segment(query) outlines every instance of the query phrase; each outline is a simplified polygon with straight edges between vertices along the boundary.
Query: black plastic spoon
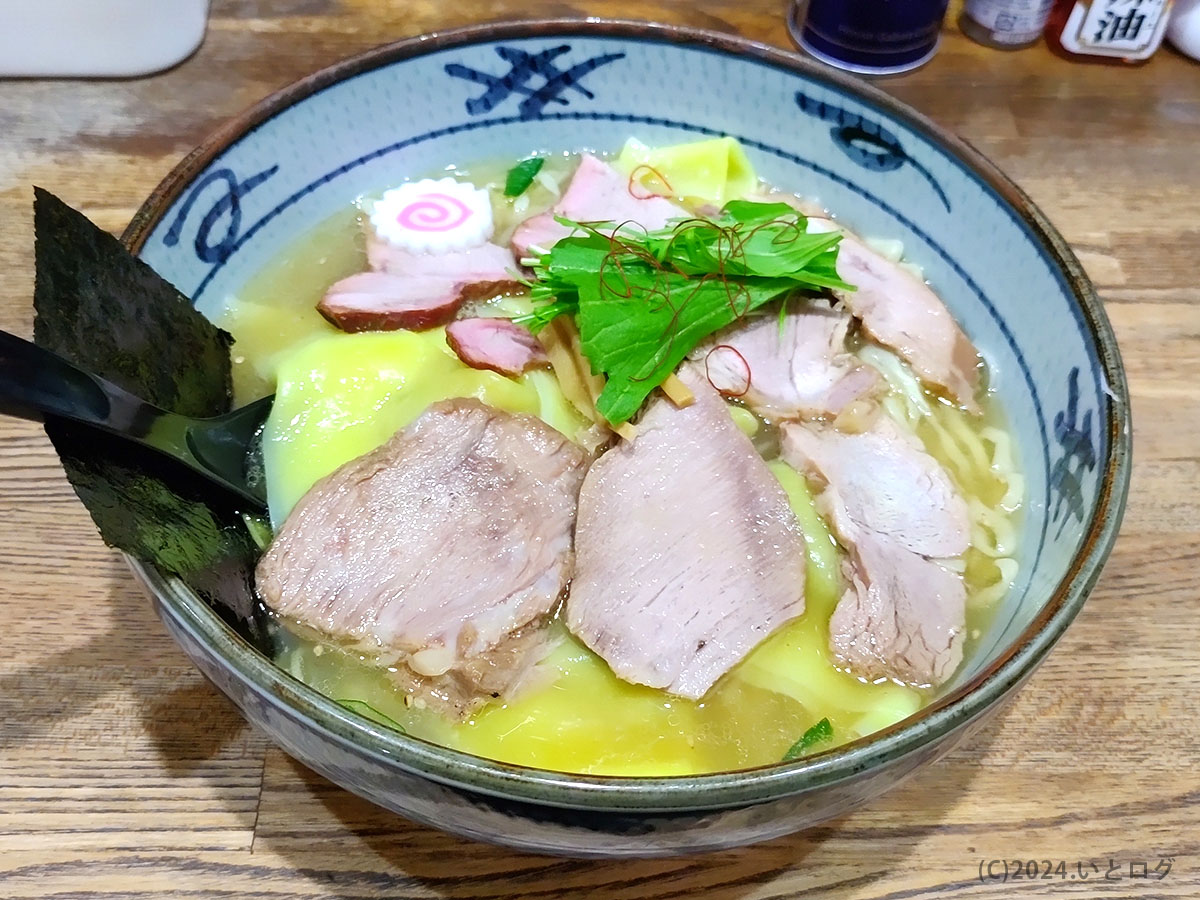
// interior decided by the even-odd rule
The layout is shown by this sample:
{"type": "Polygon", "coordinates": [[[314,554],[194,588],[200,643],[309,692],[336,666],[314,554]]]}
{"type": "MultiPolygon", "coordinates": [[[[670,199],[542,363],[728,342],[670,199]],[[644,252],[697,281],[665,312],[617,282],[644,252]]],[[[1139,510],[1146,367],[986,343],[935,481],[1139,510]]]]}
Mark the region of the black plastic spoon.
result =
{"type": "Polygon", "coordinates": [[[162,410],[133,395],[114,384],[88,372],[52,352],[9,333],[0,330],[0,413],[37,421],[51,415],[92,426],[167,455],[251,503],[259,510],[266,510],[265,486],[261,477],[249,478],[247,462],[249,451],[272,407],[272,395],[220,416],[209,418],[194,418],[162,410]]]}

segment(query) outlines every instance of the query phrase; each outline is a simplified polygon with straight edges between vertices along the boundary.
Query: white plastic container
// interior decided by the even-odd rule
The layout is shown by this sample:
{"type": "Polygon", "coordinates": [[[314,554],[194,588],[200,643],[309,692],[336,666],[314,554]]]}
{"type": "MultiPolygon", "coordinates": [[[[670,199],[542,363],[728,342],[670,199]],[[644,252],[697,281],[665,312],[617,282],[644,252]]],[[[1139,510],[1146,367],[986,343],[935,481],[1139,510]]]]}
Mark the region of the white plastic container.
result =
{"type": "Polygon", "coordinates": [[[1200,0],[1177,0],[1172,16],[1167,28],[1167,39],[1177,49],[1200,62],[1200,0]]]}
{"type": "Polygon", "coordinates": [[[209,0],[0,0],[0,76],[123,77],[144,75],[166,69],[189,56],[201,45],[205,32],[209,0]]]}

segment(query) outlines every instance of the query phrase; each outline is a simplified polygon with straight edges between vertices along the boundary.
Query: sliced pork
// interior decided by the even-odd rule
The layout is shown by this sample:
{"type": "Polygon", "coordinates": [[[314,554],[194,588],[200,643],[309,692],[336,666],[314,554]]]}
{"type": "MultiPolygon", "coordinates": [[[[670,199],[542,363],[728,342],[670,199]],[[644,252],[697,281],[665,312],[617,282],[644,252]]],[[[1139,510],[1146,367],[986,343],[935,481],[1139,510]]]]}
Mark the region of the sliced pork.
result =
{"type": "Polygon", "coordinates": [[[476,369],[487,369],[509,376],[515,376],[535,367],[549,365],[549,358],[543,345],[528,329],[502,318],[467,318],[451,322],[446,329],[447,342],[464,363],[476,369]]]}
{"type": "Polygon", "coordinates": [[[450,322],[466,301],[494,296],[521,287],[516,280],[516,262],[508,249],[489,243],[468,249],[440,254],[417,253],[395,246],[369,232],[367,239],[367,254],[371,271],[350,276],[330,286],[317,310],[335,326],[349,332],[404,329],[421,330],[450,322]]]}
{"type": "Polygon", "coordinates": [[[551,212],[535,216],[518,226],[512,238],[512,245],[517,258],[525,258],[533,247],[545,251],[572,230],[554,221],[556,215],[578,222],[610,222],[614,224],[633,223],[647,230],[662,229],[672,219],[687,216],[686,210],[664,197],[630,192],[630,179],[596,157],[584,153],[567,189],[551,212]]]}
{"type": "Polygon", "coordinates": [[[489,242],[468,249],[438,254],[413,252],[382,239],[369,231],[367,237],[367,252],[368,264],[372,270],[407,276],[439,276],[461,284],[506,282],[514,280],[518,265],[510,249],[489,242]]]}
{"type": "Polygon", "coordinates": [[[853,401],[875,393],[882,383],[876,371],[859,363],[846,349],[845,340],[852,318],[841,309],[831,309],[820,302],[808,303],[792,301],[794,308],[786,313],[781,327],[778,317],[772,315],[753,318],[731,327],[700,347],[693,357],[702,361],[709,382],[726,396],[739,398],[754,411],[767,418],[834,417],[853,401]]]}
{"type": "Polygon", "coordinates": [[[470,398],[437,403],[381,447],[352,461],[317,483],[297,504],[259,564],[256,574],[259,595],[272,610],[334,639],[404,663],[414,675],[435,679],[452,672],[468,672],[514,633],[549,616],[572,573],[572,536],[578,491],[584,474],[584,452],[537,418],[498,411],[470,398]]]}
{"type": "MultiPolygon", "coordinates": [[[[852,235],[845,233],[838,249],[837,271],[840,278],[856,287],[856,291],[838,292],[840,298],[876,340],[895,350],[910,364],[921,379],[946,393],[955,402],[974,413],[980,411],[975,395],[978,386],[980,358],[977,351],[933,290],[904,268],[872,250],[852,235]]],[[[829,219],[810,218],[808,224],[810,233],[842,230],[829,219]]]]}
{"type": "Polygon", "coordinates": [[[456,719],[463,719],[490,699],[510,699],[544,679],[536,667],[556,645],[543,619],[537,619],[505,636],[496,646],[477,655],[466,657],[459,665],[439,675],[430,676],[417,674],[407,665],[392,666],[391,681],[418,706],[423,705],[456,719]]]}
{"type": "Polygon", "coordinates": [[[697,366],[685,365],[678,374],[695,396],[695,403],[681,410],[664,398],[653,399],[637,427],[637,438],[609,450],[593,464],[581,490],[576,535],[576,572],[567,604],[567,626],[607,662],[619,677],[696,700],[772,631],[804,612],[804,541],[785,494],[747,438],[735,426],[724,403],[697,366]]]}
{"type": "Polygon", "coordinates": [[[846,574],[848,586],[832,618],[830,643],[835,655],[864,678],[892,677],[913,684],[939,684],[961,663],[966,593],[961,579],[935,560],[960,556],[969,546],[968,508],[943,469],[912,436],[902,432],[890,419],[880,416],[864,433],[846,434],[827,426],[787,424],[782,427],[782,454],[790,464],[812,476],[823,488],[816,501],[849,555],[846,574]]]}
{"type": "Polygon", "coordinates": [[[860,537],[854,547],[852,561],[846,574],[849,587],[839,602],[830,621],[830,648],[855,673],[869,680],[885,677],[916,685],[939,685],[951,676],[961,663],[965,608],[965,593],[961,576],[874,533],[860,537]]]}
{"type": "Polygon", "coordinates": [[[529,218],[516,227],[512,237],[512,248],[515,256],[521,260],[547,251],[555,244],[572,233],[572,229],[559,223],[555,218],[555,212],[546,212],[529,218]]]}
{"type": "Polygon", "coordinates": [[[468,298],[462,285],[436,276],[398,276],[383,272],[364,272],[342,279],[329,288],[317,308],[321,315],[343,331],[352,332],[406,329],[420,330],[444,324],[452,319],[468,298]]]}
{"type": "Polygon", "coordinates": [[[865,433],[847,434],[829,427],[783,426],[782,449],[788,462],[810,473],[826,486],[822,499],[836,531],[850,539],[868,531],[887,536],[914,553],[930,557],[954,557],[964,552],[969,541],[969,518],[966,504],[939,463],[925,451],[916,438],[902,431],[890,417],[879,416],[865,433]]]}

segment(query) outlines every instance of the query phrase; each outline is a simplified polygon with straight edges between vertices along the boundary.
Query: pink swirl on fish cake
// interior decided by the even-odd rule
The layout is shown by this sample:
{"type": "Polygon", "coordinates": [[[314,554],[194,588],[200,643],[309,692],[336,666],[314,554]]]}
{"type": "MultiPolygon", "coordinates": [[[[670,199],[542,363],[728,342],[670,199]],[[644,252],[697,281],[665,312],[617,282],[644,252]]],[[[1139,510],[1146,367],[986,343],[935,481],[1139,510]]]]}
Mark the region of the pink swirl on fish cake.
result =
{"type": "Polygon", "coordinates": [[[459,199],[444,193],[431,192],[418,197],[398,212],[396,220],[399,225],[408,230],[422,232],[444,232],[459,227],[473,215],[473,211],[459,199]]]}

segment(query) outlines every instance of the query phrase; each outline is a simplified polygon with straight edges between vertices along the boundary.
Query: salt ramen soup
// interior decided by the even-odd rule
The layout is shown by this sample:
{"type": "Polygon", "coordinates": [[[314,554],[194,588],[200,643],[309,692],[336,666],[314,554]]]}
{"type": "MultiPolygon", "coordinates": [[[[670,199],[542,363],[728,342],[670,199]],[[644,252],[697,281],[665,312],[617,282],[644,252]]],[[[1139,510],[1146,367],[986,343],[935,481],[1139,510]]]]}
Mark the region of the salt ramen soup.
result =
{"type": "MultiPolygon", "coordinates": [[[[956,646],[968,660],[1018,571],[1015,555],[1023,492],[1018,455],[981,365],[973,410],[950,400],[903,355],[856,319],[837,335],[839,363],[868,374],[871,389],[838,412],[797,426],[749,388],[766,371],[741,341],[739,329],[757,328],[776,344],[786,342],[790,318],[810,304],[839,309],[838,291],[809,291],[800,299],[773,300],[736,321],[688,355],[698,405],[715,396],[734,427],[721,440],[749,440],[758,467],[784,499],[803,557],[796,592],[804,609],[762,634],[700,694],[637,683],[614,652],[580,636],[579,617],[567,615],[571,580],[538,622],[540,648],[514,687],[450,711],[431,698],[414,658],[331,632],[321,617],[274,613],[278,665],[317,690],[385,727],[481,757],[563,772],[652,776],[706,773],[766,765],[852,741],[899,722],[930,702],[951,672],[924,679],[896,676],[907,670],[859,665],[830,632],[840,601],[856,590],[886,605],[899,574],[880,573],[864,530],[856,540],[834,493],[855,477],[835,469],[857,443],[821,462],[820,447],[809,447],[804,466],[787,449],[819,436],[851,442],[885,432],[927,462],[964,510],[963,550],[936,556],[891,548],[882,556],[922,570],[915,578],[950,579],[962,595],[956,646]],[[716,371],[714,348],[726,357],[723,375],[716,371]]],[[[647,421],[680,413],[657,391],[632,423],[632,442],[601,427],[557,367],[535,366],[512,376],[467,364],[448,344],[446,326],[346,332],[317,311],[334,286],[369,271],[389,223],[377,215],[386,185],[312,228],[231,296],[216,318],[234,337],[234,384],[239,404],[275,392],[278,398],[263,442],[272,520],[279,533],[302,496],[337,469],[373,451],[447,398],[475,398],[491,409],[537,417],[588,459],[613,457],[604,475],[615,478],[640,441],[655,441],[647,421]]],[[[761,183],[732,140],[651,150],[631,141],[619,157],[598,163],[617,174],[630,199],[671,201],[684,217],[711,219],[730,201],[784,202],[826,224],[836,211],[761,183]]],[[[448,168],[437,176],[487,197],[491,228],[461,239],[507,248],[522,226],[548,210],[563,211],[583,163],[580,154],[546,153],[513,177],[514,160],[448,168]]],[[[456,307],[455,319],[526,316],[546,302],[526,268],[492,291],[477,293],[456,307]]],[[[922,284],[918,260],[906,260],[899,242],[846,234],[839,259],[852,239],[873,264],[922,284]]],[[[680,602],[704,605],[721,599],[693,586],[680,602]]],[[[667,528],[686,525],[687,510],[666,511],[667,528]]],[[[399,172],[396,185],[422,174],[399,172]]],[[[464,253],[434,246],[425,253],[464,253]]],[[[588,548],[575,547],[582,566],[588,548]]],[[[671,463],[686,470],[688,457],[671,463]]]]}

